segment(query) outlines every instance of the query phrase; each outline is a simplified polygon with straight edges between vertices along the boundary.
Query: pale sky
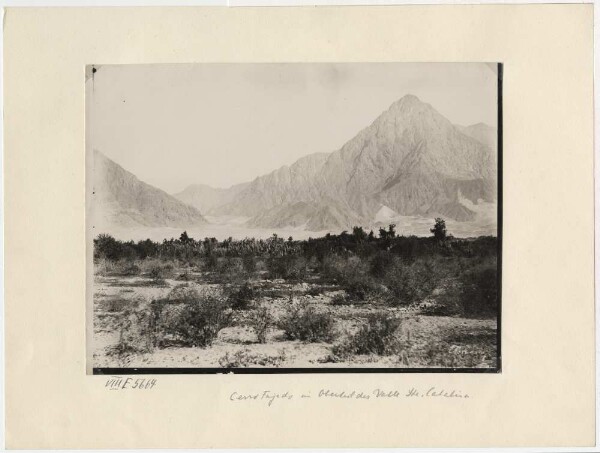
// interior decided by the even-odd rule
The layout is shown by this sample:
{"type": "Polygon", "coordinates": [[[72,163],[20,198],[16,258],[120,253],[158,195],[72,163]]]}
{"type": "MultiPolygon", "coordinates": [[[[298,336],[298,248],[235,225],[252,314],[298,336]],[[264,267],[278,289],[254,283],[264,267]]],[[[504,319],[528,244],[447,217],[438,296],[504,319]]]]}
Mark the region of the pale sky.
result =
{"type": "Polygon", "coordinates": [[[291,64],[193,64],[109,65],[98,67],[96,74],[86,82],[88,109],[86,124],[90,148],[99,150],[142,180],[173,194],[190,184],[203,183],[217,188],[251,180],[311,153],[335,151],[373,121],[394,102],[407,94],[413,94],[428,103],[455,124],[468,125],[482,122],[496,127],[497,120],[497,78],[494,65],[482,63],[417,63],[291,64]]]}

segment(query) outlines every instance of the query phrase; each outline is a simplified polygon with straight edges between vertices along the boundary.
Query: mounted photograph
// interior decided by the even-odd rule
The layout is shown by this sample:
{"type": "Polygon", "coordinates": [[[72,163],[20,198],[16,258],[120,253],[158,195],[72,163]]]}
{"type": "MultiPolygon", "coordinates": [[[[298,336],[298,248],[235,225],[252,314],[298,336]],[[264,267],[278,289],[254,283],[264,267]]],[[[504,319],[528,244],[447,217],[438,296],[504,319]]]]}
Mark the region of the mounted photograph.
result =
{"type": "Polygon", "coordinates": [[[200,64],[94,65],[86,66],[86,214],[87,264],[86,333],[88,374],[212,373],[501,372],[502,116],[502,65],[498,63],[204,63],[200,64]]]}

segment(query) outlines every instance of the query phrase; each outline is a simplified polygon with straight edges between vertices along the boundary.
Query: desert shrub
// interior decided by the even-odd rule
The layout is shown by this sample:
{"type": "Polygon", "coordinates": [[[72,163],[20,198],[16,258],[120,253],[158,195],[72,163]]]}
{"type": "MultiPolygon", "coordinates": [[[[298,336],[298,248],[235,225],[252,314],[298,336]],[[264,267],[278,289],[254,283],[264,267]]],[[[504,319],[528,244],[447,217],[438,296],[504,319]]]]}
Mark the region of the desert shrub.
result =
{"type": "Polygon", "coordinates": [[[189,271],[188,270],[184,270],[184,272],[178,275],[176,278],[177,281],[190,281],[191,279],[191,275],[189,271]]]}
{"type": "Polygon", "coordinates": [[[99,304],[103,310],[107,312],[114,313],[121,312],[128,308],[135,308],[139,305],[139,301],[135,299],[127,299],[119,297],[112,299],[108,299],[100,301],[99,304]]]}
{"type": "Polygon", "coordinates": [[[380,251],[371,258],[370,263],[370,274],[374,277],[379,279],[383,279],[391,268],[393,268],[394,264],[397,259],[393,254],[387,251],[380,251]]]}
{"type": "Polygon", "coordinates": [[[311,287],[306,291],[307,296],[308,295],[313,296],[317,296],[322,295],[325,289],[324,287],[319,285],[316,285],[311,287]]]}
{"type": "Polygon", "coordinates": [[[140,268],[142,273],[153,280],[157,282],[162,282],[165,278],[169,278],[173,276],[173,272],[175,267],[174,263],[170,261],[151,258],[144,260],[140,262],[140,268]]]}
{"type": "Polygon", "coordinates": [[[279,327],[285,332],[285,336],[289,339],[295,340],[295,339],[307,342],[329,341],[333,338],[334,324],[334,318],[327,312],[319,312],[311,305],[294,302],[288,309],[284,316],[279,320],[279,327]]]}
{"type": "Polygon", "coordinates": [[[332,351],[334,356],[343,357],[347,357],[356,354],[366,354],[389,355],[396,353],[398,350],[398,342],[395,335],[400,326],[401,322],[399,318],[392,317],[383,313],[379,313],[369,317],[365,323],[360,327],[358,331],[345,342],[335,345],[332,351]]]}
{"type": "Polygon", "coordinates": [[[94,259],[94,274],[97,275],[106,276],[110,275],[111,271],[114,266],[114,263],[106,259],[103,258],[99,259],[94,259]]]}
{"type": "Polygon", "coordinates": [[[220,279],[227,282],[238,282],[246,278],[246,274],[244,269],[243,260],[238,257],[228,257],[219,259],[218,265],[216,271],[219,275],[220,279]]]}
{"type": "Polygon", "coordinates": [[[219,261],[217,256],[213,254],[209,254],[203,261],[203,265],[206,270],[211,271],[215,271],[218,267],[219,261]]]}
{"type": "Polygon", "coordinates": [[[236,368],[247,367],[253,365],[276,367],[280,366],[286,359],[286,355],[285,350],[281,349],[276,356],[271,356],[260,354],[252,354],[249,349],[244,349],[231,354],[228,352],[219,359],[219,365],[224,368],[236,368]]]}
{"type": "Polygon", "coordinates": [[[111,235],[101,234],[96,238],[94,240],[94,258],[102,258],[113,261],[116,261],[124,257],[127,253],[127,249],[126,244],[113,238],[111,235]]]}
{"type": "Polygon", "coordinates": [[[327,257],[323,260],[322,271],[325,276],[332,279],[344,288],[349,298],[356,301],[365,300],[370,296],[376,294],[380,291],[380,285],[370,276],[368,263],[356,256],[345,257],[337,256],[327,257]]]}
{"type": "Polygon", "coordinates": [[[143,353],[152,351],[154,346],[154,332],[151,320],[151,312],[145,307],[139,308],[136,304],[123,309],[116,319],[116,329],[119,334],[119,338],[116,344],[108,352],[109,355],[115,355],[120,357],[130,354],[143,353]]]}
{"type": "Polygon", "coordinates": [[[155,300],[151,303],[151,318],[158,336],[157,343],[164,345],[169,343],[168,339],[175,340],[183,345],[201,347],[209,346],[216,338],[220,330],[229,325],[231,318],[231,311],[226,300],[219,291],[208,289],[201,290],[183,285],[174,288],[166,298],[155,300]]]}
{"type": "Polygon", "coordinates": [[[457,300],[457,298],[452,295],[448,295],[441,297],[439,297],[432,301],[427,301],[419,306],[421,314],[435,316],[450,316],[462,313],[462,310],[457,300]]]}
{"type": "Polygon", "coordinates": [[[494,316],[497,314],[498,304],[497,271],[495,260],[493,260],[470,269],[460,276],[460,285],[459,302],[465,316],[482,317],[494,316]]]}
{"type": "Polygon", "coordinates": [[[229,303],[231,307],[236,310],[243,310],[249,308],[250,303],[258,296],[256,291],[249,282],[246,282],[236,290],[231,293],[228,298],[229,303]]]}
{"type": "Polygon", "coordinates": [[[152,280],[163,280],[163,276],[165,275],[163,268],[156,266],[158,267],[153,267],[149,270],[148,275],[152,280]]]}
{"type": "Polygon", "coordinates": [[[417,261],[408,263],[398,260],[387,273],[384,282],[389,291],[389,302],[393,305],[402,305],[411,303],[422,300],[431,294],[436,287],[440,279],[439,275],[430,261],[417,261]]]}
{"type": "Polygon", "coordinates": [[[141,274],[140,268],[133,260],[121,259],[117,261],[100,258],[95,263],[95,271],[98,275],[113,276],[132,276],[141,274]]]}
{"type": "Polygon", "coordinates": [[[343,286],[351,300],[358,301],[362,301],[366,300],[371,296],[379,293],[380,287],[375,281],[368,277],[363,275],[357,275],[355,279],[351,279],[345,284],[343,286]]]}
{"type": "Polygon", "coordinates": [[[339,294],[335,294],[331,300],[331,304],[336,306],[343,305],[347,305],[352,303],[352,300],[344,293],[337,293],[339,294]]]}
{"type": "Polygon", "coordinates": [[[226,309],[226,305],[221,299],[215,298],[206,298],[202,300],[186,301],[180,311],[174,329],[184,342],[192,346],[201,347],[209,346],[216,338],[221,329],[229,325],[230,315],[226,309]]]}
{"type": "Polygon", "coordinates": [[[333,254],[324,256],[321,262],[320,269],[320,273],[327,279],[332,280],[337,282],[343,274],[344,265],[346,258],[338,255],[333,254]]]}
{"type": "Polygon", "coordinates": [[[126,261],[124,262],[119,262],[122,266],[121,270],[118,271],[118,274],[124,276],[130,276],[139,275],[140,273],[140,268],[135,263],[126,261]]]}
{"type": "Polygon", "coordinates": [[[272,257],[267,260],[267,269],[268,267],[270,277],[274,279],[280,278],[288,280],[296,280],[304,278],[306,276],[308,268],[306,259],[301,256],[285,255],[280,257],[272,257]]]}
{"type": "Polygon", "coordinates": [[[262,259],[257,259],[255,262],[255,272],[259,272],[260,273],[268,271],[268,268],[266,262],[262,259]]]}
{"type": "Polygon", "coordinates": [[[243,261],[243,267],[245,272],[249,274],[252,274],[256,272],[256,261],[253,255],[244,255],[242,259],[243,261]]]}
{"type": "Polygon", "coordinates": [[[269,330],[273,324],[273,318],[270,313],[267,307],[263,306],[260,306],[252,313],[248,319],[248,325],[253,328],[256,334],[259,343],[266,343],[266,336],[269,330]]]}

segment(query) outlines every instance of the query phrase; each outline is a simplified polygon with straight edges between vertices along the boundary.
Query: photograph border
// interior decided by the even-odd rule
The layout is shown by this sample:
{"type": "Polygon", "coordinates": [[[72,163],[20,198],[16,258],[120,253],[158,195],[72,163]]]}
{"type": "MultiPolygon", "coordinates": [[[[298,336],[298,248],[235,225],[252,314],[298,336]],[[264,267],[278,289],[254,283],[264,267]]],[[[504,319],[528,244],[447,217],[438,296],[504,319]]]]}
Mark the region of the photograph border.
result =
{"type": "MultiPolygon", "coordinates": [[[[497,293],[498,299],[496,341],[496,368],[407,368],[329,367],[290,368],[280,367],[259,368],[253,367],[234,368],[208,367],[145,367],[141,368],[91,367],[92,375],[162,375],[221,374],[363,374],[367,373],[374,374],[406,373],[437,374],[441,373],[456,374],[502,374],[501,338],[502,290],[503,199],[503,75],[504,63],[496,61],[497,67],[497,175],[497,293]]],[[[85,316],[89,323],[86,330],[88,337],[86,343],[88,348],[87,361],[92,360],[89,354],[93,332],[93,323],[90,312],[85,316]]],[[[90,276],[93,276],[93,269],[89,268],[87,295],[93,298],[90,286],[90,276]]],[[[88,260],[94,256],[88,241],[86,253],[88,260]]],[[[86,170],[90,171],[88,159],[89,155],[86,144],[86,170]]],[[[86,99],[86,117],[90,113],[88,103],[86,99]]],[[[86,206],[86,212],[89,216],[90,207],[86,206]]],[[[86,126],[86,142],[89,131],[86,126]]],[[[88,313],[90,305],[86,303],[88,313]]],[[[438,62],[451,64],[452,62],[438,62]]],[[[88,227],[88,234],[92,233],[88,227]]],[[[399,63],[411,63],[409,62],[395,62],[399,63]]],[[[89,370],[91,364],[87,364],[89,370]]]]}

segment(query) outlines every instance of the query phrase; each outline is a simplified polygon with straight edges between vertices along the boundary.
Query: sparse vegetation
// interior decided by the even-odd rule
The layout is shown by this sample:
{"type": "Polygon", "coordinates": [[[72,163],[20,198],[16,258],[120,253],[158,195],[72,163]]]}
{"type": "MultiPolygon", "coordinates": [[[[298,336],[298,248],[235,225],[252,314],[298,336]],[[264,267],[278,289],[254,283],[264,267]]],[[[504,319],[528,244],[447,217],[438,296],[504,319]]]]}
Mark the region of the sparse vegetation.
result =
{"type": "Polygon", "coordinates": [[[107,235],[99,235],[94,242],[95,285],[103,290],[94,297],[94,329],[111,338],[102,353],[108,360],[126,361],[155,356],[166,348],[201,348],[204,352],[226,343],[247,345],[245,350],[214,357],[212,366],[238,367],[251,366],[285,366],[295,355],[274,356],[253,349],[278,343],[294,342],[295,348],[327,348],[331,353],[329,358],[310,359],[350,363],[357,360],[395,360],[399,366],[493,366],[495,342],[494,320],[498,313],[497,238],[456,239],[449,234],[442,219],[437,219],[428,238],[399,236],[395,225],[369,231],[357,226],[350,231],[302,241],[274,236],[268,239],[218,240],[211,238],[197,240],[184,231],[178,239],[166,240],[160,243],[149,240],[124,242],[107,235]],[[443,325],[458,325],[487,326],[483,336],[473,342],[467,334],[445,335],[443,325]],[[408,336],[401,333],[400,322],[411,325],[408,336]],[[430,332],[426,338],[418,337],[425,331],[430,332]]]}

